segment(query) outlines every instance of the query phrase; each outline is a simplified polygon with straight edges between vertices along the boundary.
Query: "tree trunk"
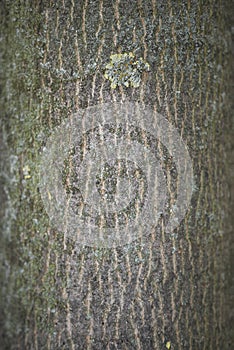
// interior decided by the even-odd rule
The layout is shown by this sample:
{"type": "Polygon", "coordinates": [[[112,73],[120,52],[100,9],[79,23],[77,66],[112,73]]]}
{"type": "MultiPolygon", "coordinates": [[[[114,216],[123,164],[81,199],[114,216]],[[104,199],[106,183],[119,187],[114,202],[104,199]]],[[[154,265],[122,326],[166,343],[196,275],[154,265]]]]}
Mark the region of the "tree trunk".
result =
{"type": "MultiPolygon", "coordinates": [[[[230,187],[231,181],[230,164],[232,136],[231,125],[231,2],[211,1],[101,0],[25,1],[2,1],[1,68],[1,108],[2,114],[1,143],[2,253],[1,341],[2,349],[189,349],[231,349],[231,320],[233,323],[231,272],[231,210],[230,187]],[[82,118],[86,110],[99,112],[105,103],[114,108],[121,106],[139,106],[144,123],[144,110],[155,111],[164,118],[164,125],[171,125],[187,146],[193,173],[192,197],[186,212],[174,230],[165,230],[173,208],[173,196],[178,188],[179,171],[171,154],[167,154],[166,144],[149,141],[151,153],[155,147],[163,161],[163,172],[167,187],[167,206],[154,229],[129,241],[110,246],[82,241],[67,233],[66,229],[59,230],[46,211],[45,198],[49,201],[53,195],[42,192],[41,166],[48,140],[58,126],[73,118],[82,118]],[[134,53],[136,60],[142,58],[151,68],[141,73],[140,87],[120,85],[113,89],[109,80],[105,78],[105,67],[110,61],[110,55],[134,53]]],[[[69,195],[72,167],[71,158],[67,157],[65,187],[69,195]]],[[[61,148],[67,132],[65,128],[61,130],[61,148]]],[[[138,140],[147,136],[140,131],[138,140]]],[[[51,189],[57,179],[52,177],[51,189]]],[[[88,147],[83,139],[83,151],[88,147]]],[[[49,173],[50,161],[44,174],[49,173]]]]}

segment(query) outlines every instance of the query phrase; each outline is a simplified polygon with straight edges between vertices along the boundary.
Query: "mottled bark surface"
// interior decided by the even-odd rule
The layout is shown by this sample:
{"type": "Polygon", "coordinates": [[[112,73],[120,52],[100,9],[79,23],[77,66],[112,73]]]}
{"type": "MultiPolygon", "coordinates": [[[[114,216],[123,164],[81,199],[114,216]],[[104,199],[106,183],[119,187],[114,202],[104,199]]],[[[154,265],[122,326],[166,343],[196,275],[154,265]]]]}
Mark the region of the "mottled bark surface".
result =
{"type": "Polygon", "coordinates": [[[231,218],[231,148],[233,133],[231,129],[231,2],[215,1],[127,1],[121,0],[65,1],[2,1],[1,6],[1,159],[1,215],[2,219],[1,252],[2,293],[1,298],[1,349],[166,349],[166,343],[170,341],[171,349],[230,349],[233,342],[231,338],[231,321],[233,322],[231,278],[231,253],[233,249],[231,218]],[[162,227],[149,234],[144,246],[139,239],[126,246],[112,249],[84,247],[51,227],[41,199],[38,187],[40,155],[47,139],[54,127],[60,124],[66,117],[80,109],[106,102],[125,100],[137,101],[153,108],[163,115],[177,128],[188,148],[192,159],[196,185],[189,210],[174,234],[167,234],[162,227]],[[109,81],[104,78],[104,68],[111,54],[130,51],[150,62],[150,73],[145,73],[140,87],[111,90],[109,81]]]}

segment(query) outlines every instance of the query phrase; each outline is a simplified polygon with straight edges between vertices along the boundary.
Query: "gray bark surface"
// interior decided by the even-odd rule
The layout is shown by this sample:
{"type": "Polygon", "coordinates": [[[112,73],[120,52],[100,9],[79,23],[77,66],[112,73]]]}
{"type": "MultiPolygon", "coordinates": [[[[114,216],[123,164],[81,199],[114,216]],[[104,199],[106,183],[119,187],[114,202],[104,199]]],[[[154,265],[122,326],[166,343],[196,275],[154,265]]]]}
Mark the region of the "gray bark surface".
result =
{"type": "MultiPolygon", "coordinates": [[[[232,70],[231,63],[231,2],[209,1],[103,0],[15,1],[1,2],[1,202],[1,279],[1,349],[61,349],[65,350],[98,349],[165,349],[169,341],[171,349],[232,349],[231,323],[233,319],[233,282],[231,274],[231,257],[233,253],[231,186],[233,176],[230,171],[232,150],[231,91],[232,70]],[[164,231],[164,223],[148,235],[144,246],[139,239],[126,246],[109,249],[83,246],[52,227],[42,202],[39,187],[39,169],[42,150],[53,129],[77,110],[107,102],[128,101],[143,103],[165,116],[177,129],[188,147],[193,164],[196,186],[189,209],[184,219],[172,236],[164,231]],[[140,88],[110,88],[110,82],[104,78],[104,68],[112,54],[132,51],[150,63],[150,73],[144,73],[140,88]]],[[[170,179],[169,164],[165,171],[170,179]]]]}

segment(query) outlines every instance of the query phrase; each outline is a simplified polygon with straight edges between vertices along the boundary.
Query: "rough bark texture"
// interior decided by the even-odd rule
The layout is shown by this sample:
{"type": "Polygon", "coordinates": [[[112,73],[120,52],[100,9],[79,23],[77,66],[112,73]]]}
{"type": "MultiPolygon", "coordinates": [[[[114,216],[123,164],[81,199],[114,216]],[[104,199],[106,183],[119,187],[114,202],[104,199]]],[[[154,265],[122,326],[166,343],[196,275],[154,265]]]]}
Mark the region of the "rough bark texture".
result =
{"type": "Polygon", "coordinates": [[[143,1],[107,0],[17,1],[1,2],[1,87],[2,91],[1,104],[1,148],[2,166],[1,189],[2,245],[1,349],[166,349],[166,343],[170,341],[171,349],[230,349],[233,342],[231,338],[231,323],[233,316],[231,301],[231,237],[230,161],[231,153],[231,62],[230,56],[231,46],[230,1],[143,1]],[[38,187],[38,171],[41,151],[52,129],[77,109],[112,101],[122,101],[126,99],[146,104],[165,116],[179,131],[188,147],[193,163],[196,184],[190,208],[183,221],[173,235],[166,234],[163,229],[150,233],[145,246],[138,240],[126,246],[113,249],[83,247],[54,230],[43,207],[38,187]],[[112,53],[131,51],[147,60],[152,68],[143,77],[142,85],[138,88],[122,88],[111,91],[110,84],[103,76],[103,70],[112,53]]]}

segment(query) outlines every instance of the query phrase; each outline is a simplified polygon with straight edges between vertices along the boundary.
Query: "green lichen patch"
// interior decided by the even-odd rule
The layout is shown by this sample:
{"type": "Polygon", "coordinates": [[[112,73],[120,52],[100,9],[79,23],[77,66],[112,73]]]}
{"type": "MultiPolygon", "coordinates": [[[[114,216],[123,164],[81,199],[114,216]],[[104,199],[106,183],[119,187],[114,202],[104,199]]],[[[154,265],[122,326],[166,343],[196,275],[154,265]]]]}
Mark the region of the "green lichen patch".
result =
{"type": "Polygon", "coordinates": [[[148,63],[142,58],[137,59],[133,53],[129,52],[130,53],[116,54],[110,56],[110,62],[106,65],[104,74],[105,78],[111,81],[111,88],[114,89],[118,86],[133,87],[139,87],[140,85],[142,73],[144,71],[149,71],[150,67],[148,63]]]}

